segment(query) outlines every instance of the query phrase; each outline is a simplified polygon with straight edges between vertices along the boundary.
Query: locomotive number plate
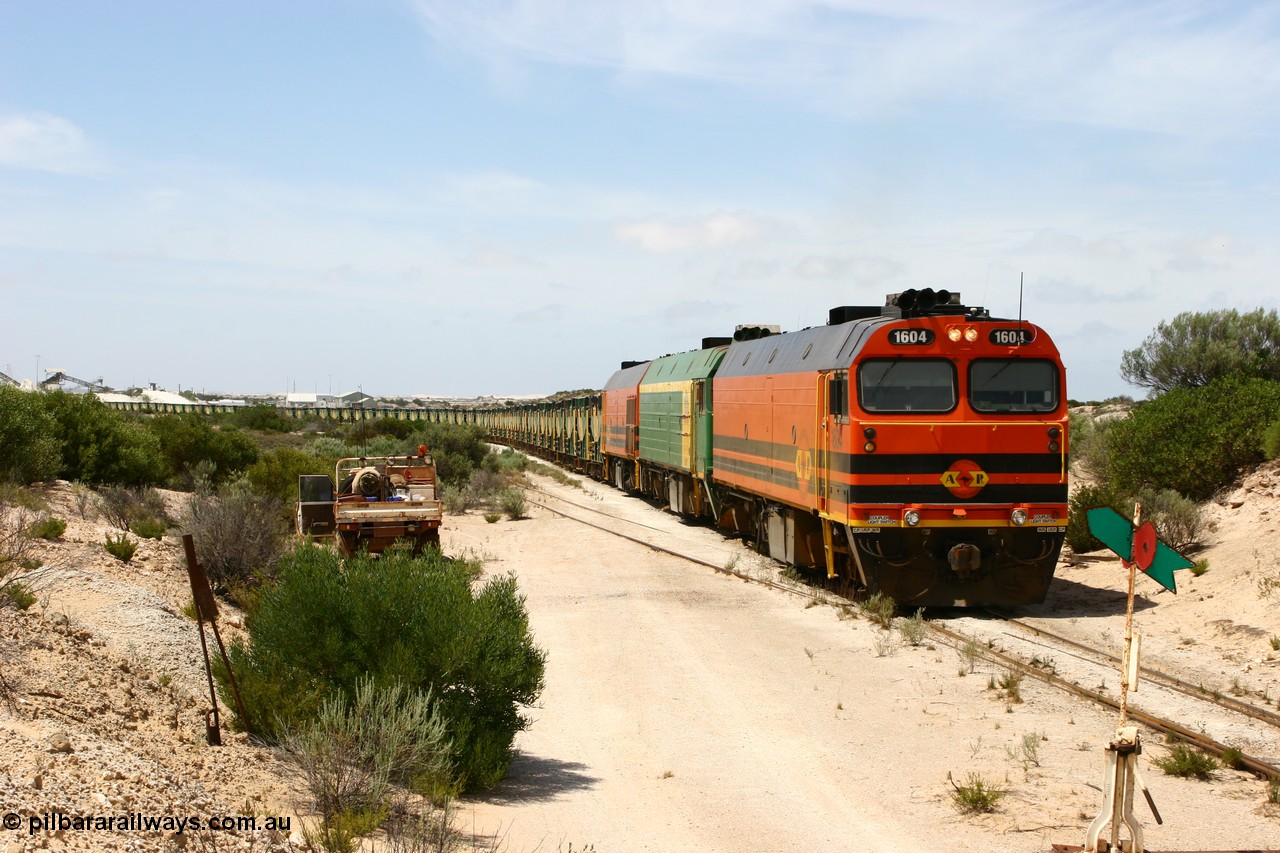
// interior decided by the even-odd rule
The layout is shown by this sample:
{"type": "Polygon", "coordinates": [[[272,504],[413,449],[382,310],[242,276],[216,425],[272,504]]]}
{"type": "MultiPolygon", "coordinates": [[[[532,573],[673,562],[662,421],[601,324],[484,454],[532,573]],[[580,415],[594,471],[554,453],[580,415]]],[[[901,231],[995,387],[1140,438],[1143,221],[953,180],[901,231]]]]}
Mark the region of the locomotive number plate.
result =
{"type": "Polygon", "coordinates": [[[901,346],[917,346],[933,344],[936,335],[931,329],[923,328],[901,328],[890,330],[889,335],[889,341],[892,345],[901,346]]]}
{"type": "Polygon", "coordinates": [[[1024,328],[1000,328],[991,330],[989,334],[989,340],[993,345],[1002,346],[1022,346],[1032,343],[1035,339],[1035,330],[1024,328]]]}

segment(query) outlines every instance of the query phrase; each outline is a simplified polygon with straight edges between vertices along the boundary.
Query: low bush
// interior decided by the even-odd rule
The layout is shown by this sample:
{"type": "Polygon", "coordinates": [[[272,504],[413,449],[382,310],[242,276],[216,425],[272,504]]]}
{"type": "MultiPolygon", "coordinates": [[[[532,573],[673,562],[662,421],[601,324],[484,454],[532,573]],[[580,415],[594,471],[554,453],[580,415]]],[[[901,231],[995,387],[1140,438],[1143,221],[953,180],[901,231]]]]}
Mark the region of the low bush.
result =
{"type": "Polygon", "coordinates": [[[909,617],[905,617],[898,622],[897,627],[904,641],[913,647],[920,646],[930,630],[928,624],[924,617],[924,608],[919,608],[909,617]]]}
{"type": "Polygon", "coordinates": [[[1194,778],[1204,781],[1210,780],[1212,771],[1218,768],[1218,762],[1212,757],[1182,744],[1178,744],[1173,746],[1168,756],[1152,759],[1153,763],[1168,775],[1189,778],[1194,778]]]}
{"type": "Polygon", "coordinates": [[[38,601],[37,596],[33,593],[23,584],[16,581],[0,584],[0,607],[7,601],[20,610],[27,610],[38,601]]]}
{"type": "Polygon", "coordinates": [[[282,518],[282,508],[278,499],[254,492],[243,481],[221,489],[217,494],[197,493],[192,496],[184,521],[187,531],[192,535],[197,555],[213,587],[225,591],[241,587],[253,588],[274,577],[276,564],[286,548],[286,528],[282,518]]]}
{"type": "Polygon", "coordinates": [[[453,786],[449,773],[450,749],[444,718],[438,713],[429,692],[407,690],[396,682],[380,689],[370,677],[357,682],[352,698],[336,693],[323,702],[315,719],[283,739],[288,754],[303,772],[315,809],[323,819],[322,834],[356,837],[376,827],[388,813],[392,784],[432,796],[453,786]]]}
{"type": "Polygon", "coordinates": [[[512,520],[518,520],[524,517],[527,510],[527,505],[523,490],[515,486],[502,489],[498,495],[498,507],[512,520]]]}
{"type": "Polygon", "coordinates": [[[970,773],[964,785],[957,785],[948,773],[948,778],[953,787],[952,797],[954,805],[961,813],[987,813],[993,811],[997,802],[1004,796],[1005,792],[975,773],[970,773]]]}
{"type": "Polygon", "coordinates": [[[132,533],[141,538],[158,540],[162,539],[167,531],[167,525],[162,521],[153,518],[151,519],[140,519],[131,523],[129,528],[132,533]]]}
{"type": "Polygon", "coordinates": [[[897,606],[893,598],[880,592],[877,592],[859,603],[860,610],[873,622],[886,630],[892,627],[893,619],[896,613],[897,606]]]}
{"type": "Polygon", "coordinates": [[[116,536],[106,535],[104,547],[109,554],[122,562],[128,563],[137,550],[137,543],[129,539],[126,533],[122,532],[116,536]]]}
{"type": "Polygon", "coordinates": [[[66,521],[53,517],[44,517],[29,527],[29,534],[33,537],[49,541],[58,540],[66,531],[66,521]]]}
{"type": "Polygon", "coordinates": [[[168,515],[163,497],[153,488],[132,487],[109,485],[99,489],[99,512],[112,526],[122,531],[128,531],[136,522],[168,522],[168,515]]]}
{"type": "Polygon", "coordinates": [[[1271,460],[1280,459],[1280,420],[1276,420],[1269,425],[1262,434],[1262,451],[1266,459],[1271,460]]]}
{"type": "Polygon", "coordinates": [[[248,436],[236,429],[218,430],[206,418],[196,413],[156,415],[146,425],[159,440],[162,454],[166,462],[168,478],[175,484],[190,488],[195,484],[198,470],[210,472],[209,481],[216,486],[227,481],[258,459],[257,444],[248,436]]]}
{"type": "Polygon", "coordinates": [[[229,422],[241,429],[263,432],[284,433],[289,432],[295,428],[296,422],[282,414],[275,405],[263,405],[248,406],[236,409],[229,418],[229,422]]]}
{"type": "Polygon", "coordinates": [[[454,515],[464,514],[472,505],[472,498],[468,488],[451,485],[447,485],[442,489],[441,498],[445,511],[454,515]]]}
{"type": "Polygon", "coordinates": [[[1201,541],[1206,530],[1201,510],[1196,503],[1171,489],[1146,489],[1139,492],[1137,496],[1130,504],[1141,503],[1143,510],[1143,520],[1152,522],[1160,539],[1175,550],[1183,551],[1201,541]]]}
{"type": "Polygon", "coordinates": [[[1097,507],[1109,506],[1123,513],[1118,505],[1123,503],[1108,489],[1102,486],[1093,486],[1085,485],[1077,488],[1071,494],[1068,505],[1068,523],[1065,540],[1075,553],[1080,554],[1103,550],[1106,546],[1089,531],[1087,517],[1087,510],[1097,507]]]}
{"type": "MultiPolygon", "coordinates": [[[[362,554],[343,562],[332,550],[302,545],[282,560],[277,584],[263,590],[245,641],[234,641],[230,654],[252,732],[276,740],[317,720],[324,702],[341,695],[351,702],[362,679],[368,678],[380,690],[398,684],[411,691],[431,691],[453,744],[451,774],[461,788],[486,788],[498,783],[510,764],[514,735],[529,724],[519,710],[535,701],[543,687],[545,654],[533,644],[525,608],[513,575],[491,578],[481,585],[472,585],[479,568],[474,564],[449,560],[432,548],[417,557],[395,548],[376,559],[362,554]]],[[[218,674],[225,694],[228,687],[225,671],[218,674]]]]}
{"type": "Polygon", "coordinates": [[[483,428],[470,424],[424,423],[412,438],[413,445],[426,444],[436,462],[438,475],[442,483],[450,485],[462,485],[468,483],[473,470],[479,467],[490,451],[483,428]]]}
{"type": "Polygon", "coordinates": [[[332,476],[337,458],[328,459],[290,447],[280,447],[263,453],[245,472],[245,478],[256,493],[276,498],[291,514],[293,505],[298,499],[298,476],[304,474],[327,474],[332,476]]]}

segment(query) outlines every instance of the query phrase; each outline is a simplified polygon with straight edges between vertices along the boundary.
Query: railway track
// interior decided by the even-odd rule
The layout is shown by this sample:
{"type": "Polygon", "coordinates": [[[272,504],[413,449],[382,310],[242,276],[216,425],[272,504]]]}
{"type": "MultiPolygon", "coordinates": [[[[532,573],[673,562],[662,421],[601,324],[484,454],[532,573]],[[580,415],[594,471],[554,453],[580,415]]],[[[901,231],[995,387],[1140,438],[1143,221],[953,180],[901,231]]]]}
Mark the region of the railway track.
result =
{"type": "MultiPolygon", "coordinates": [[[[1139,707],[1131,694],[1128,711],[1130,719],[1220,757],[1230,750],[1240,750],[1235,765],[1266,778],[1280,778],[1280,714],[1206,689],[1153,668],[1143,667],[1139,683],[1146,692],[1139,707]],[[1216,709],[1212,724],[1197,710],[1209,706],[1216,709]],[[1184,725],[1171,716],[1197,720],[1198,725],[1184,725]],[[1147,699],[1156,693],[1164,699],[1147,699]]],[[[991,613],[983,628],[973,616],[929,620],[929,624],[938,640],[960,651],[977,647],[981,656],[998,666],[1033,678],[1092,702],[1119,711],[1119,701],[1108,695],[1104,685],[1109,674],[1113,684],[1119,684],[1117,656],[1026,622],[991,613]],[[1097,677],[1098,687],[1084,686],[1097,677]]],[[[706,546],[686,541],[671,542],[673,531],[619,516],[534,486],[528,500],[546,511],[715,571],[812,600],[828,603],[849,600],[819,587],[780,580],[765,573],[738,568],[741,545],[727,545],[713,557],[706,546]]]]}

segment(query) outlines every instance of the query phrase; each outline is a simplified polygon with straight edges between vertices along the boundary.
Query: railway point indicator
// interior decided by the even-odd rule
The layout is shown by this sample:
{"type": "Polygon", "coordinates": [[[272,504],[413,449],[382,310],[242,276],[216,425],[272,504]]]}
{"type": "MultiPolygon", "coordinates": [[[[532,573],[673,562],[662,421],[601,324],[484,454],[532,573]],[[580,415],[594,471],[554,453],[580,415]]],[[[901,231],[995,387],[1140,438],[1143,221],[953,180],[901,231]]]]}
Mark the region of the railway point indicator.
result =
{"type": "Polygon", "coordinates": [[[1176,594],[1174,571],[1194,565],[1187,558],[1159,540],[1151,522],[1142,523],[1142,505],[1136,503],[1133,522],[1109,507],[1095,507],[1086,512],[1089,531],[1120,557],[1128,573],[1128,586],[1124,644],[1121,666],[1120,724],[1115,738],[1105,749],[1107,759],[1101,812],[1089,826],[1083,848],[1066,848],[1055,845],[1055,850],[1081,849],[1087,853],[1114,851],[1141,853],[1145,850],[1142,829],[1133,812],[1134,793],[1141,790],[1158,824],[1164,822],[1138,769],[1137,757],[1142,753],[1137,726],[1128,725],[1128,693],[1137,690],[1140,640],[1133,632],[1135,574],[1140,569],[1163,587],[1176,594]],[[1128,831],[1128,839],[1120,839],[1122,826],[1128,831]]]}

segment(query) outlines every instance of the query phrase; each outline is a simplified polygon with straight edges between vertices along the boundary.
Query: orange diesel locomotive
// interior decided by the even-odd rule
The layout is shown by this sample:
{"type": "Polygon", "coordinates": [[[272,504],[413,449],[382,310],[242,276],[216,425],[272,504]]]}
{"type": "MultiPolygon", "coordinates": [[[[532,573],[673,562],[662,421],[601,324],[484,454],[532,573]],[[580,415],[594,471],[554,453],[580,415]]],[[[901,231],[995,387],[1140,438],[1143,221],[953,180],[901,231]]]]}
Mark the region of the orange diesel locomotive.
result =
{"type": "Polygon", "coordinates": [[[1040,327],[1022,321],[993,318],[984,309],[962,306],[959,295],[925,289],[890,295],[886,306],[833,308],[828,326],[731,344],[714,379],[713,481],[716,487],[718,522],[762,542],[773,557],[791,564],[821,568],[904,603],[927,605],[1023,604],[1044,600],[1065,534],[1067,520],[1066,403],[1064,371],[1056,347],[1040,327]]]}

